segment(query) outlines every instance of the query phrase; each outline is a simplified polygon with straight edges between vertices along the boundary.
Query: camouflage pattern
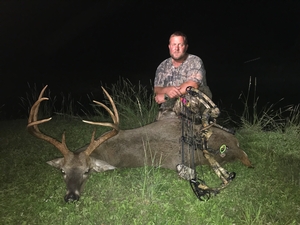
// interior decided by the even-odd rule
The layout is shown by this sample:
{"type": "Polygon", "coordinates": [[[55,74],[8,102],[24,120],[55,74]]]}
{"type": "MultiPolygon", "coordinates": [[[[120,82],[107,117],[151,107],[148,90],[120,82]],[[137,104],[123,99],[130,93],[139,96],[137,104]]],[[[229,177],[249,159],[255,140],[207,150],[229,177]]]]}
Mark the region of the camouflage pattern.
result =
{"type": "MultiPolygon", "coordinates": [[[[191,169],[184,165],[184,161],[176,167],[179,176],[184,179],[189,180],[192,188],[197,197],[201,200],[205,200],[201,197],[206,196],[208,200],[211,193],[217,193],[228,185],[235,177],[235,172],[229,172],[220,165],[215,158],[215,152],[214,154],[209,151],[209,147],[207,143],[213,133],[211,129],[209,129],[215,122],[220,113],[218,107],[204,94],[194,88],[190,88],[186,95],[181,96],[176,103],[173,110],[176,114],[180,113],[184,115],[181,119],[183,123],[182,128],[182,136],[181,140],[182,144],[182,155],[184,155],[184,144],[188,144],[190,146],[189,151],[192,150],[192,154],[194,154],[194,149],[198,149],[202,151],[203,155],[208,161],[211,167],[216,174],[223,182],[219,188],[210,189],[203,181],[196,178],[196,173],[194,164],[191,169]],[[196,123],[197,116],[200,115],[201,123],[196,123]],[[214,123],[210,123],[209,119],[214,119],[214,123]],[[201,108],[206,108],[201,114],[201,108]]],[[[227,147],[224,144],[225,148],[224,153],[227,147]]]]}
{"type": "MultiPolygon", "coordinates": [[[[199,87],[198,89],[207,95],[211,98],[212,96],[210,89],[207,85],[206,78],[206,72],[202,61],[199,57],[194,55],[188,54],[187,59],[178,67],[174,67],[172,63],[172,59],[171,57],[163,61],[158,67],[156,71],[156,74],[154,82],[154,86],[158,87],[175,86],[179,86],[183,83],[187,81],[193,81],[197,83],[199,87]]],[[[170,99],[160,106],[163,109],[172,109],[177,99],[170,99]]]]}
{"type": "Polygon", "coordinates": [[[172,58],[169,58],[163,61],[158,67],[156,71],[156,74],[154,82],[154,86],[164,87],[169,86],[179,86],[183,83],[190,80],[196,82],[199,86],[203,85],[207,85],[205,76],[206,74],[202,60],[198,57],[194,55],[189,54],[186,60],[178,67],[174,67],[172,63],[172,58]]]}
{"type": "Polygon", "coordinates": [[[177,169],[178,174],[182,179],[189,180],[193,179],[197,176],[195,174],[195,170],[191,168],[186,166],[183,164],[178,164],[176,167],[176,171],[177,169]]]}

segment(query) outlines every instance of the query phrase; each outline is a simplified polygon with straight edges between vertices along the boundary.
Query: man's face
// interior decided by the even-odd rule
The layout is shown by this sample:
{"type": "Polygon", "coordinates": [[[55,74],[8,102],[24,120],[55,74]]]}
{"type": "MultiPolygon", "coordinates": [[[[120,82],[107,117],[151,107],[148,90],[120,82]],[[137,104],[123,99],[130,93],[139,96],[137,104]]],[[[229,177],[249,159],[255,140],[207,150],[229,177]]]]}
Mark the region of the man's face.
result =
{"type": "Polygon", "coordinates": [[[175,60],[179,60],[183,59],[187,50],[188,47],[189,46],[184,43],[184,38],[181,36],[174,36],[170,38],[169,43],[169,48],[170,56],[175,60]]]}

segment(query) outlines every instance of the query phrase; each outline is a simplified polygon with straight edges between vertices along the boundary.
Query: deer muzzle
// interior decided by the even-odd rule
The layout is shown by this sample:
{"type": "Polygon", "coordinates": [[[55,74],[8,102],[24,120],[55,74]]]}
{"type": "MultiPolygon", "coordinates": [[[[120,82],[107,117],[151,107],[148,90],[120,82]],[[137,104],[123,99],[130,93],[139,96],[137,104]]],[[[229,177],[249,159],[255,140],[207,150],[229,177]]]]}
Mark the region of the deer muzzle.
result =
{"type": "Polygon", "coordinates": [[[80,197],[80,193],[77,191],[68,191],[64,198],[65,202],[69,202],[78,201],[80,197]]]}

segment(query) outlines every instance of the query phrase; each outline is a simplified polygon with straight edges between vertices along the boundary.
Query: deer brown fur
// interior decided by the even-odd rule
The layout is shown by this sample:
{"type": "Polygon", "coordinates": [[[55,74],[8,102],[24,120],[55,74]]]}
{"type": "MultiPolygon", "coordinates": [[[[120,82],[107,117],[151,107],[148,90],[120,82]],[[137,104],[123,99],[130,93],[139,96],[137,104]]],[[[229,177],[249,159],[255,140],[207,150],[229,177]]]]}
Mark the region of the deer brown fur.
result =
{"type": "MultiPolygon", "coordinates": [[[[91,156],[95,157],[104,161],[115,167],[140,167],[145,165],[154,166],[175,170],[177,164],[181,163],[181,121],[176,117],[157,121],[143,127],[130,130],[120,130],[118,134],[111,138],[95,149],[91,156]]],[[[221,165],[236,160],[240,160],[245,166],[250,167],[252,166],[245,152],[239,147],[239,143],[236,137],[232,134],[216,127],[211,127],[212,134],[208,141],[208,146],[212,149],[219,150],[221,145],[226,144],[228,148],[225,153],[225,157],[221,157],[220,154],[215,154],[214,157],[221,165]]],[[[195,162],[196,165],[209,165],[209,163],[203,155],[202,151],[198,150],[196,153],[195,162]]],[[[188,154],[186,154],[187,159],[184,161],[189,162],[188,154]]]]}
{"type": "MultiPolygon", "coordinates": [[[[157,121],[145,126],[139,128],[127,130],[119,130],[118,126],[119,122],[118,112],[112,99],[104,89],[103,90],[108,97],[112,106],[113,111],[103,104],[98,102],[94,102],[105,108],[112,118],[113,123],[109,123],[85,121],[84,122],[96,125],[111,127],[111,131],[105,133],[99,137],[95,138],[93,132],[91,143],[73,152],[69,150],[65,144],[65,138],[64,134],[61,142],[45,134],[38,129],[38,125],[48,121],[52,118],[38,120],[37,116],[40,103],[48,98],[42,97],[47,86],[45,86],[36,102],[32,107],[28,121],[28,130],[31,134],[52,144],[60,150],[64,157],[49,161],[48,164],[62,170],[67,187],[67,193],[65,197],[65,201],[69,201],[78,200],[84,183],[88,176],[89,172],[93,171],[100,172],[117,168],[128,167],[128,168],[141,167],[147,165],[160,167],[170,169],[175,171],[178,164],[182,163],[181,150],[181,120],[173,113],[157,121]]],[[[208,148],[213,149],[215,153],[211,154],[216,161],[222,164],[236,160],[240,160],[245,166],[252,167],[251,163],[248,158],[247,154],[239,147],[239,143],[237,139],[234,135],[219,128],[213,126],[208,129],[212,133],[207,142],[208,148]],[[225,144],[228,148],[222,158],[218,153],[219,147],[225,144]]],[[[208,160],[204,157],[203,153],[200,149],[195,151],[195,165],[200,165],[209,164],[208,160]]],[[[190,165],[189,151],[186,151],[184,163],[190,165]]],[[[188,150],[188,145],[184,147],[188,150]]]]}

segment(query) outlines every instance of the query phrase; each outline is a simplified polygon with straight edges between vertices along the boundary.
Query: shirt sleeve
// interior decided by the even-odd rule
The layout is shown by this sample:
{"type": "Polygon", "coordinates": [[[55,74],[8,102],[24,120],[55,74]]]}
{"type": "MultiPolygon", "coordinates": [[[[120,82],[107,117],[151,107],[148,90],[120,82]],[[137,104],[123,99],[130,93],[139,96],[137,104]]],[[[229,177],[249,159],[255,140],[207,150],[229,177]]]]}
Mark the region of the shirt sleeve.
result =
{"type": "Polygon", "coordinates": [[[202,60],[198,57],[196,56],[192,58],[191,59],[188,63],[187,67],[189,68],[187,71],[187,81],[193,81],[201,85],[203,84],[203,79],[205,76],[205,72],[204,66],[202,60]]]}

